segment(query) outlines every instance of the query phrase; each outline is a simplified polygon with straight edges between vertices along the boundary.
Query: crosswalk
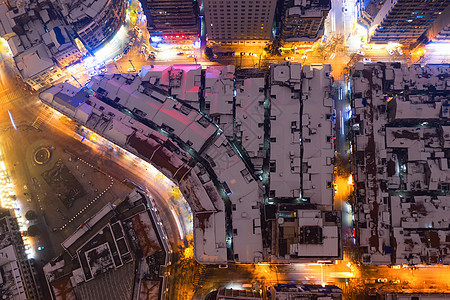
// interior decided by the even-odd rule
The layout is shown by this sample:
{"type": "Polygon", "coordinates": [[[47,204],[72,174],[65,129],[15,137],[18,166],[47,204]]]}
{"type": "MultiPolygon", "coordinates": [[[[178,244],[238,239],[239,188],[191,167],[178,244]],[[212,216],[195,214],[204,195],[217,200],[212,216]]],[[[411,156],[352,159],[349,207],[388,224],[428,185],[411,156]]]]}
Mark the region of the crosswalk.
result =
{"type": "Polygon", "coordinates": [[[46,108],[41,111],[41,112],[36,118],[34,122],[32,123],[32,127],[36,129],[39,129],[42,124],[42,123],[51,121],[54,115],[54,112],[51,110],[46,108]]]}
{"type": "Polygon", "coordinates": [[[8,103],[21,97],[23,97],[23,94],[21,90],[19,89],[15,90],[11,90],[7,89],[6,90],[0,91],[0,105],[3,105],[8,103]]]}

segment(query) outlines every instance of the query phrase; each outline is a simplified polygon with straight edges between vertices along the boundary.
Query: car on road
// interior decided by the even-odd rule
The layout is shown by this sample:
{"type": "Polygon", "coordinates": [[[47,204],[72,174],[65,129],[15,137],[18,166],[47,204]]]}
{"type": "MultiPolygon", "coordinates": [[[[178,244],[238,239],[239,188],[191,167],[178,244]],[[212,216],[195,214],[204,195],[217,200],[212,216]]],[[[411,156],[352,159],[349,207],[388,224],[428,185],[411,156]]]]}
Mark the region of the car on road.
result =
{"type": "Polygon", "coordinates": [[[403,52],[401,48],[399,47],[397,50],[397,51],[399,55],[403,55],[403,52]]]}
{"type": "Polygon", "coordinates": [[[121,54],[119,54],[115,56],[113,60],[116,61],[122,58],[124,56],[121,54]]]}
{"type": "Polygon", "coordinates": [[[378,278],[377,281],[379,283],[387,283],[388,281],[388,279],[386,278],[378,278]]]}
{"type": "Polygon", "coordinates": [[[185,51],[186,54],[194,54],[194,51],[185,51]]]}
{"type": "Polygon", "coordinates": [[[135,68],[129,68],[128,67],[127,72],[135,72],[136,71],[135,68]]]}
{"type": "Polygon", "coordinates": [[[372,284],[376,283],[376,280],[374,279],[365,279],[364,282],[366,284],[372,284]]]}
{"type": "Polygon", "coordinates": [[[363,56],[365,55],[365,52],[361,50],[359,50],[358,49],[357,54],[363,56]]]}
{"type": "Polygon", "coordinates": [[[187,55],[187,58],[195,58],[197,56],[193,55],[187,55]]]}
{"type": "Polygon", "coordinates": [[[295,60],[295,57],[285,57],[286,62],[287,61],[291,61],[295,60]]]}
{"type": "Polygon", "coordinates": [[[147,59],[151,59],[152,60],[156,59],[156,56],[151,54],[149,54],[147,59]]]}
{"type": "Polygon", "coordinates": [[[178,52],[177,51],[177,55],[184,55],[184,52],[182,51],[178,52]]]}
{"type": "Polygon", "coordinates": [[[134,30],[135,28],[135,30],[138,34],[142,34],[142,31],[139,27],[135,26],[134,30]]]}
{"type": "Polygon", "coordinates": [[[386,49],[389,54],[390,55],[394,55],[394,51],[392,49],[388,48],[386,48],[386,49]]]}
{"type": "Polygon", "coordinates": [[[371,59],[369,58],[363,58],[363,62],[366,63],[372,62],[371,61],[371,59]]]}
{"type": "Polygon", "coordinates": [[[130,48],[128,45],[127,48],[126,46],[123,52],[124,55],[125,53],[125,55],[129,52],[130,48]]]}
{"type": "Polygon", "coordinates": [[[250,56],[257,57],[257,54],[253,53],[249,53],[250,56]]]}

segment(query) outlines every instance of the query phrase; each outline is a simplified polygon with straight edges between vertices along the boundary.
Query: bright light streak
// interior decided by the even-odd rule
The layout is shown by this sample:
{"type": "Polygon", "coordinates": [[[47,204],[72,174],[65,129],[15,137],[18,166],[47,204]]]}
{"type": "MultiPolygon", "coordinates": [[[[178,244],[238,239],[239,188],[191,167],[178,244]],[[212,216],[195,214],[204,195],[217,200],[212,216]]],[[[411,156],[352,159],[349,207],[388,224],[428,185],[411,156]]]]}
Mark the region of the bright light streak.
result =
{"type": "Polygon", "coordinates": [[[184,238],[184,232],[182,228],[181,224],[176,213],[172,208],[171,211],[171,212],[174,218],[177,225],[179,231],[180,237],[183,241],[184,238]]]}
{"type": "Polygon", "coordinates": [[[100,64],[108,60],[113,58],[112,57],[117,51],[121,49],[121,45],[125,38],[126,34],[126,28],[123,24],[119,30],[114,36],[111,41],[106,44],[100,49],[94,53],[94,57],[88,57],[84,59],[84,63],[87,68],[100,64]]]}
{"type": "Polygon", "coordinates": [[[353,185],[354,184],[353,181],[353,177],[351,173],[350,175],[347,182],[348,182],[349,185],[353,185]]]}
{"type": "Polygon", "coordinates": [[[338,202],[345,202],[351,194],[353,191],[353,184],[349,184],[349,178],[347,177],[340,176],[336,176],[334,184],[335,190],[335,201],[338,202]]]}
{"type": "Polygon", "coordinates": [[[446,55],[450,55],[450,43],[431,43],[427,45],[426,44],[426,48],[429,50],[432,50],[436,52],[437,55],[441,56],[446,55]]]}
{"type": "Polygon", "coordinates": [[[17,128],[14,121],[12,116],[9,110],[8,109],[8,113],[12,124],[15,130],[17,130],[17,128]]]}
{"type": "Polygon", "coordinates": [[[159,36],[152,36],[151,39],[152,42],[157,43],[162,41],[162,38],[159,36]]]}

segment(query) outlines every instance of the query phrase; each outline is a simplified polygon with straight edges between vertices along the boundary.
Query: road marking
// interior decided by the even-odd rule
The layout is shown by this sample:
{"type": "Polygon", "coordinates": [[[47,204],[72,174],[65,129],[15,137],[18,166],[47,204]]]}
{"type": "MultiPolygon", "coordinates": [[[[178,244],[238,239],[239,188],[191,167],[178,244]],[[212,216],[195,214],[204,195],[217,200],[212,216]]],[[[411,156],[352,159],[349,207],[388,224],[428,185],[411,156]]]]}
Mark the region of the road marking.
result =
{"type": "Polygon", "coordinates": [[[36,128],[34,129],[39,129],[39,128],[45,121],[50,122],[54,115],[54,112],[51,110],[44,109],[36,118],[34,122],[32,123],[32,127],[36,128]]]}
{"type": "MultiPolygon", "coordinates": [[[[11,90],[10,92],[5,94],[0,97],[0,104],[6,104],[23,96],[21,90],[11,90]]],[[[2,93],[1,91],[0,94],[2,93]]]]}

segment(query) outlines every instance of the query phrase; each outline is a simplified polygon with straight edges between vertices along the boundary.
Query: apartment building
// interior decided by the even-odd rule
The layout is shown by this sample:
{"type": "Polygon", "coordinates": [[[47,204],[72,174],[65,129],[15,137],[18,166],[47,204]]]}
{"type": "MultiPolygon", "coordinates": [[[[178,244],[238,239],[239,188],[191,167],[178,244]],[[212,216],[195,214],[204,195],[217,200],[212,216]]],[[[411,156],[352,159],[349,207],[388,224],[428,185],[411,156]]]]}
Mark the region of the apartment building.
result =
{"type": "Polygon", "coordinates": [[[370,42],[379,43],[395,42],[406,43],[411,43],[416,41],[433,23],[442,13],[450,3],[450,1],[428,1],[406,0],[398,0],[394,1],[385,1],[382,6],[374,6],[372,15],[373,21],[370,22],[369,27],[370,42]]]}
{"type": "Polygon", "coordinates": [[[262,45],[272,40],[272,32],[275,10],[277,1],[269,0],[204,0],[204,8],[205,12],[207,37],[210,44],[233,45],[262,45]]]}
{"type": "Polygon", "coordinates": [[[147,18],[147,27],[151,37],[156,38],[160,38],[166,42],[174,41],[178,43],[189,42],[187,41],[198,40],[200,32],[199,11],[199,5],[197,1],[193,0],[140,0],[145,14],[147,18]]]}
{"type": "Polygon", "coordinates": [[[324,23],[329,11],[331,8],[331,0],[285,0],[284,5],[280,37],[283,40],[287,42],[314,42],[324,34],[324,23]]]}

